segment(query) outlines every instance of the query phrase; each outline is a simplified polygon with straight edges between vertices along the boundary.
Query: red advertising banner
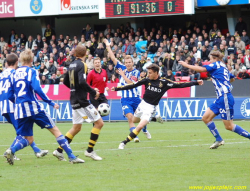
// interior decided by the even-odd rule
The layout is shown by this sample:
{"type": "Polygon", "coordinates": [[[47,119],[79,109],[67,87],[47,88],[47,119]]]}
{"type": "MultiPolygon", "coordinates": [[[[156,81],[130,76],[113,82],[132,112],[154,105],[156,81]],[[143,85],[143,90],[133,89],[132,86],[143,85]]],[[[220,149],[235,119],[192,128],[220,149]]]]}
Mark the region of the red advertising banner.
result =
{"type": "Polygon", "coordinates": [[[15,0],[11,0],[5,1],[0,0],[0,18],[9,17],[15,17],[14,1],[15,0]]]}
{"type": "MultiPolygon", "coordinates": [[[[64,85],[42,85],[42,88],[44,92],[50,99],[55,100],[69,100],[70,96],[70,90],[64,85]]],[[[183,88],[171,89],[164,94],[163,98],[183,98],[190,97],[191,92],[191,88],[189,87],[187,88],[183,88]]],[[[121,93],[119,90],[118,92],[106,91],[105,94],[108,100],[109,99],[120,99],[121,97],[121,93]]],[[[108,88],[110,89],[113,87],[115,87],[119,85],[116,83],[108,83],[108,88]]],[[[144,85],[140,90],[142,95],[144,94],[145,90],[144,85]]]]}

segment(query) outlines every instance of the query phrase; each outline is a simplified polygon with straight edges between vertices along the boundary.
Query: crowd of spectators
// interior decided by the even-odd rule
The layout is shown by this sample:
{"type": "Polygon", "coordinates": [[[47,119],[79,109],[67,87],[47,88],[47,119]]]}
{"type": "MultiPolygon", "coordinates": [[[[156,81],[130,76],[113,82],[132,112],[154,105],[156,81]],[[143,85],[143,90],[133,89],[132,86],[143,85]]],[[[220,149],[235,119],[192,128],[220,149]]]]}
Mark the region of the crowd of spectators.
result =
{"type": "Polygon", "coordinates": [[[247,35],[247,27],[245,22],[240,17],[235,29],[235,33],[231,34],[227,31],[220,29],[219,24],[216,19],[212,20],[208,18],[201,26],[195,23],[187,28],[164,28],[164,26],[157,25],[149,30],[145,28],[137,28],[137,30],[131,27],[130,23],[122,24],[114,30],[109,23],[104,31],[94,31],[88,23],[83,29],[80,39],[76,36],[60,34],[56,35],[55,31],[48,25],[43,35],[39,34],[35,37],[30,36],[26,37],[24,33],[18,34],[13,29],[7,42],[2,36],[0,39],[0,48],[1,52],[0,65],[0,72],[4,71],[6,60],[6,55],[12,53],[19,55],[21,52],[28,48],[32,50],[34,56],[33,63],[33,67],[40,73],[41,84],[62,84],[64,76],[71,62],[75,59],[74,54],[74,48],[78,45],[84,45],[87,49],[86,63],[89,71],[94,68],[93,61],[94,57],[100,57],[102,61],[102,69],[107,70],[109,82],[118,82],[119,75],[114,66],[106,49],[103,39],[106,38],[111,44],[111,48],[120,62],[123,62],[126,55],[131,55],[134,63],[134,67],[141,72],[141,77],[145,77],[147,73],[146,69],[148,65],[155,63],[160,66],[160,76],[176,81],[175,76],[180,77],[187,76],[192,81],[200,79],[200,73],[187,69],[178,63],[180,60],[188,62],[189,64],[203,66],[201,65],[209,63],[209,55],[212,50],[217,50],[224,54],[223,60],[232,74],[238,78],[242,79],[249,78],[250,60],[250,53],[249,49],[250,39],[247,35]],[[140,41],[145,42],[144,51],[138,50],[136,44],[140,41]]]}

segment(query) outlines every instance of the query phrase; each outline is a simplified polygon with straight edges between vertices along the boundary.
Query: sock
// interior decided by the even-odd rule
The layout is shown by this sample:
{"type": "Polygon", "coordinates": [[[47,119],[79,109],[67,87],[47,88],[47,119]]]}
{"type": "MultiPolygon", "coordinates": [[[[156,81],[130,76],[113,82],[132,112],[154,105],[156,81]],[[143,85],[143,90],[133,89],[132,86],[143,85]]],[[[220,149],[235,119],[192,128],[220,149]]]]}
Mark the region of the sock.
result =
{"type": "Polygon", "coordinates": [[[250,139],[250,133],[245,130],[241,127],[237,125],[235,125],[232,131],[246,138],[250,139]]]}
{"type": "Polygon", "coordinates": [[[140,133],[135,130],[137,129],[134,129],[128,136],[124,141],[121,141],[125,144],[126,144],[132,140],[136,137],[138,137],[136,136],[140,133]]]}
{"type": "Polygon", "coordinates": [[[72,149],[71,149],[67,140],[63,135],[61,135],[55,139],[57,140],[57,141],[60,146],[67,154],[69,158],[74,158],[72,159],[76,158],[74,154],[72,153],[72,149]]]}
{"type": "MultiPolygon", "coordinates": [[[[67,132],[65,136],[65,137],[70,145],[70,143],[71,143],[74,136],[72,135],[68,132],[67,132]]],[[[59,153],[63,153],[63,149],[60,145],[57,149],[57,150],[59,153]]]]}
{"type": "Polygon", "coordinates": [[[143,132],[147,132],[147,124],[142,130],[143,132]]]}
{"type": "Polygon", "coordinates": [[[13,154],[15,154],[16,151],[17,153],[17,151],[22,149],[28,146],[29,145],[29,141],[26,139],[22,137],[22,139],[20,139],[20,140],[16,142],[14,146],[10,148],[13,154]]]}
{"type": "Polygon", "coordinates": [[[22,139],[23,139],[22,136],[16,136],[11,146],[9,147],[14,147],[14,146],[16,143],[17,142],[22,139]]]}
{"type": "Polygon", "coordinates": [[[216,139],[216,141],[222,141],[223,140],[220,135],[216,127],[214,122],[212,121],[206,124],[209,129],[213,135],[216,139]]]}
{"type": "Polygon", "coordinates": [[[89,153],[93,151],[93,148],[95,145],[100,133],[100,129],[96,129],[98,128],[93,127],[91,133],[89,142],[87,150],[89,153]]]}
{"type": "Polygon", "coordinates": [[[35,142],[34,141],[31,145],[30,143],[30,145],[35,153],[38,153],[42,151],[36,146],[35,142]]]}
{"type": "Polygon", "coordinates": [[[153,117],[152,116],[151,121],[156,122],[156,120],[157,122],[156,117],[153,117]]]}
{"type": "MultiPolygon", "coordinates": [[[[131,127],[130,130],[130,134],[135,128],[137,127],[131,127]]],[[[137,138],[138,138],[138,136],[134,137],[137,138]]]]}

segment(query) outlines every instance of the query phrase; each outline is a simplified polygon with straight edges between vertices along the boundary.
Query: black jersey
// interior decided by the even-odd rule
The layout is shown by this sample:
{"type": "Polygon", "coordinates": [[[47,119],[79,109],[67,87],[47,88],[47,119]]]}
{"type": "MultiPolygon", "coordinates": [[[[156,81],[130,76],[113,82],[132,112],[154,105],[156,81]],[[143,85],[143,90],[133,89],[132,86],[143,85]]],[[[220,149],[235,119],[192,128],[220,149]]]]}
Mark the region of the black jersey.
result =
{"type": "Polygon", "coordinates": [[[65,76],[64,80],[64,84],[68,87],[70,88],[70,102],[73,109],[78,109],[82,107],[86,107],[91,104],[88,102],[87,97],[88,91],[91,95],[95,96],[96,95],[96,91],[88,85],[86,81],[87,65],[80,59],[75,59],[70,65],[68,71],[65,76]]]}
{"type": "Polygon", "coordinates": [[[189,87],[194,85],[198,85],[198,82],[175,82],[165,78],[160,78],[159,76],[159,78],[155,80],[151,80],[148,78],[144,78],[141,80],[135,83],[130,84],[125,86],[117,87],[116,86],[115,91],[131,89],[136,87],[138,86],[145,85],[145,92],[143,97],[144,101],[152,105],[158,105],[159,102],[162,97],[166,91],[172,88],[180,88],[189,87]]]}

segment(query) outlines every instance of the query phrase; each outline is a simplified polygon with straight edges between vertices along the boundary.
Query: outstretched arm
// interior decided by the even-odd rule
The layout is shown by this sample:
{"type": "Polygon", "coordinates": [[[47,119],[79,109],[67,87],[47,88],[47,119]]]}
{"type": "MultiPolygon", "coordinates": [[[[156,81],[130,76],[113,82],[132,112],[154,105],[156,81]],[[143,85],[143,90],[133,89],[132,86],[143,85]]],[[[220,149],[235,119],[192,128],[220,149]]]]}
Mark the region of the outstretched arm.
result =
{"type": "Polygon", "coordinates": [[[207,72],[207,69],[204,67],[198,66],[190,65],[187,63],[183,61],[179,61],[178,63],[182,65],[184,67],[194,70],[198,72],[207,72]]]}
{"type": "Polygon", "coordinates": [[[203,80],[197,80],[197,82],[175,82],[171,81],[173,84],[172,88],[181,88],[190,87],[194,85],[203,85],[203,80]]]}
{"type": "Polygon", "coordinates": [[[147,79],[145,78],[137,82],[133,83],[123,86],[114,87],[110,90],[115,91],[126,90],[135,88],[136,87],[140,86],[147,83],[147,79]]]}
{"type": "Polygon", "coordinates": [[[116,66],[118,61],[116,58],[112,50],[111,49],[110,44],[107,39],[104,39],[103,41],[105,44],[111,59],[116,66]]]}

